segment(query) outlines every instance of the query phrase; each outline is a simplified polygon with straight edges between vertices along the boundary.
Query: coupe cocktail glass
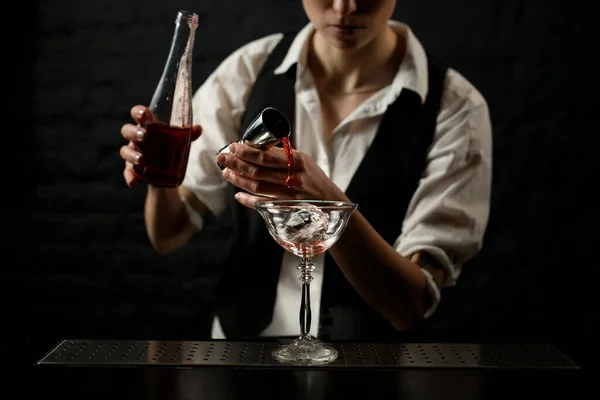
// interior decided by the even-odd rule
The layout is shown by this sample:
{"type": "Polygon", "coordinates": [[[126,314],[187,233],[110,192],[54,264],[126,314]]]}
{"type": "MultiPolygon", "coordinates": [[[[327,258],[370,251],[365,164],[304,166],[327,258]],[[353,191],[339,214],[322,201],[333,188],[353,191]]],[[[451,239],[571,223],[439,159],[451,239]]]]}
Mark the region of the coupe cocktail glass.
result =
{"type": "Polygon", "coordinates": [[[315,257],[323,253],[336,243],[346,228],[349,218],[357,208],[357,204],[349,202],[314,200],[278,200],[259,202],[255,203],[255,207],[265,222],[270,234],[277,243],[287,251],[301,258],[298,268],[300,272],[300,281],[302,285],[302,295],[300,309],[300,335],[292,343],[279,346],[273,350],[273,357],[281,362],[306,365],[326,364],[335,360],[339,354],[336,349],[323,343],[309,333],[311,324],[310,292],[311,274],[317,267],[310,261],[315,257]]]}

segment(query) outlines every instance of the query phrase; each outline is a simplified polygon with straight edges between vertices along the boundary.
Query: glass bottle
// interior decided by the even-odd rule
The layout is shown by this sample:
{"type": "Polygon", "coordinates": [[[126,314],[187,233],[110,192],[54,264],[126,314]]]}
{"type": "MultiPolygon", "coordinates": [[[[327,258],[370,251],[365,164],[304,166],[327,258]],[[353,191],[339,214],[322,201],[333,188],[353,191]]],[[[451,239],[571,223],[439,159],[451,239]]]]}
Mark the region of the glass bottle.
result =
{"type": "Polygon", "coordinates": [[[134,170],[140,180],[152,185],[162,187],[175,187],[181,184],[185,175],[192,138],[192,125],[193,121],[191,72],[194,36],[198,23],[198,14],[188,11],[178,11],[170,51],[160,80],[156,88],[149,107],[153,114],[153,118],[144,123],[146,134],[143,141],[138,143],[142,156],[138,165],[134,166],[134,170]]]}

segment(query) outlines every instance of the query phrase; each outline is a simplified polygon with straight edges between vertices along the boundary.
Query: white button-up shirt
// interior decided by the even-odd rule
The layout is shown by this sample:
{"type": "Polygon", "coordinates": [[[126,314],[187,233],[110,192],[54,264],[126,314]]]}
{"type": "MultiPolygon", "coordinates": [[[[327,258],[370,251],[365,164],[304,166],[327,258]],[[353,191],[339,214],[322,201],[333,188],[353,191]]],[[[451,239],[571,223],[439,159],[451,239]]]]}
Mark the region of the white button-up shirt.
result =
{"type": "MultiPolygon", "coordinates": [[[[390,223],[402,224],[402,232],[393,245],[398,252],[407,256],[424,249],[437,259],[447,271],[446,285],[454,285],[460,274],[463,263],[475,256],[481,247],[488,219],[491,192],[492,136],[488,106],[482,95],[468,80],[452,68],[447,73],[437,126],[428,154],[427,165],[405,215],[390,213],[390,223]]],[[[428,92],[428,62],[424,48],[406,24],[390,20],[390,24],[406,41],[406,54],[392,83],[369,98],[338,125],[326,142],[321,127],[322,118],[318,94],[306,64],[307,40],[314,28],[309,23],[298,33],[276,73],[285,73],[292,65],[297,64],[294,140],[295,149],[306,153],[341,190],[345,190],[374,138],[380,121],[388,105],[394,102],[402,90],[414,90],[424,101],[428,92]]],[[[195,123],[202,125],[204,134],[192,144],[186,176],[183,185],[189,189],[217,216],[226,210],[227,182],[216,162],[216,153],[226,144],[239,139],[242,117],[250,90],[267,56],[283,35],[273,34],[247,43],[227,57],[207,79],[195,94],[193,108],[195,123]]],[[[296,336],[299,332],[299,312],[301,288],[296,267],[300,259],[288,252],[284,252],[272,323],[262,332],[262,336],[296,336]]],[[[317,268],[313,273],[311,304],[314,321],[319,321],[324,255],[312,259],[317,268]]],[[[434,312],[440,301],[440,293],[429,272],[423,270],[434,302],[425,315],[426,319],[434,312]]],[[[214,339],[225,338],[216,316],[211,334],[214,339]]],[[[312,324],[311,334],[318,337],[318,324],[312,324]]]]}

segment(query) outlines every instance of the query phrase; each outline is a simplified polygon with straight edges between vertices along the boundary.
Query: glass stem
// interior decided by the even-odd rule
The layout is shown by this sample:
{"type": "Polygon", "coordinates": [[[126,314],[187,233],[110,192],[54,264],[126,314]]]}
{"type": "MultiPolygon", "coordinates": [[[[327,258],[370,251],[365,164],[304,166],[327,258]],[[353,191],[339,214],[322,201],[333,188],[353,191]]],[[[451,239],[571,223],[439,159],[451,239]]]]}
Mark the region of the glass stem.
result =
{"type": "Polygon", "coordinates": [[[302,284],[302,295],[300,311],[300,322],[301,334],[300,339],[310,339],[311,317],[310,292],[310,283],[313,279],[311,275],[312,271],[316,268],[311,262],[311,258],[304,256],[298,268],[301,272],[300,280],[302,284]]]}

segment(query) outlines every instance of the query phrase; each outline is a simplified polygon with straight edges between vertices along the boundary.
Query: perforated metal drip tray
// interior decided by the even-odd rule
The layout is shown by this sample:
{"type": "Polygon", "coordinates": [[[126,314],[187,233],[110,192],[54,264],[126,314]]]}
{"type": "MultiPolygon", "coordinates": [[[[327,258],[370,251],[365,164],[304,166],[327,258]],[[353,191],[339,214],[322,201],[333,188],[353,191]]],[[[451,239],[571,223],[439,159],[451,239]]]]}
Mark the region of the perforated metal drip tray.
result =
{"type": "MultiPolygon", "coordinates": [[[[282,365],[271,356],[271,350],[282,342],[178,341],[109,341],[87,340],[63,340],[38,361],[38,365],[121,366],[139,365],[206,366],[270,367],[282,365]]],[[[392,368],[407,367],[440,368],[577,368],[579,367],[556,348],[549,345],[505,345],[406,343],[333,343],[340,353],[337,360],[320,368],[392,368]]]]}

